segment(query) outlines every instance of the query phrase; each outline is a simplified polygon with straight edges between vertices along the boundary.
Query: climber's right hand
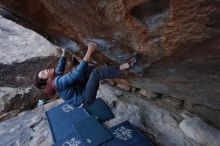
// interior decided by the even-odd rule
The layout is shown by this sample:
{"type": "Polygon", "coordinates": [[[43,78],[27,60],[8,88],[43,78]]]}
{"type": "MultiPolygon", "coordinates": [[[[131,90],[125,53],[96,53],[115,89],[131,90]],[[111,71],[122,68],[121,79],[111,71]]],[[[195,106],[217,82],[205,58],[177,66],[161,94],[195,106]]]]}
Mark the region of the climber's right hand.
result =
{"type": "Polygon", "coordinates": [[[97,46],[97,44],[93,42],[90,42],[88,45],[88,49],[85,56],[84,56],[83,60],[88,61],[90,60],[92,54],[95,50],[95,49],[97,46]]]}
{"type": "Polygon", "coordinates": [[[88,45],[88,50],[86,50],[92,54],[97,46],[97,44],[93,42],[90,42],[88,45]]]}

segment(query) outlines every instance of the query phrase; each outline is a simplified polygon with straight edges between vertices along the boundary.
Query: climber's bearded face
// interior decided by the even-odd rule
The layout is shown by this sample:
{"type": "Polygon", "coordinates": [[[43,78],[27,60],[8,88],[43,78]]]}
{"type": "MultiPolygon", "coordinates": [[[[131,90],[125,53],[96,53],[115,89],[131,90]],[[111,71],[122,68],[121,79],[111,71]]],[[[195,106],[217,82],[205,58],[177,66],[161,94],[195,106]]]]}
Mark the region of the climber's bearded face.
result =
{"type": "Polygon", "coordinates": [[[54,74],[54,69],[47,69],[40,71],[38,75],[39,78],[46,79],[52,78],[54,74]]]}

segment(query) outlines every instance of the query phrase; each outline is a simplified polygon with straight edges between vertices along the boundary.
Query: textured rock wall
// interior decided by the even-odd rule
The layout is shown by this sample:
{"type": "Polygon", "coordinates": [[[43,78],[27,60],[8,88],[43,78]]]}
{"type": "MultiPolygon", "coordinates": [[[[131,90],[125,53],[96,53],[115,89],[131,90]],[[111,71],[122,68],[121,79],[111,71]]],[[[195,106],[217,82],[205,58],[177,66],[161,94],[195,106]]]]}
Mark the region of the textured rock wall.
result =
{"type": "Polygon", "coordinates": [[[127,52],[135,50],[152,57],[153,60],[157,60],[162,57],[171,53],[173,49],[179,51],[185,48],[192,45],[188,43],[202,42],[201,41],[218,36],[219,34],[219,19],[219,1],[199,0],[180,0],[182,1],[174,0],[141,0],[133,1],[129,0],[125,1],[121,0],[108,1],[104,0],[100,1],[95,0],[90,2],[85,0],[81,1],[63,1],[53,0],[27,1],[1,0],[1,14],[6,17],[10,18],[45,35],[55,43],[59,44],[62,37],[68,37],[80,43],[85,43],[87,39],[92,39],[96,38],[103,39],[107,42],[111,43],[111,49],[116,50],[124,49],[125,52],[127,52]]]}
{"type": "Polygon", "coordinates": [[[55,56],[56,52],[55,47],[44,38],[38,34],[13,22],[2,17],[0,17],[0,121],[16,116],[19,113],[24,110],[31,109],[36,106],[37,100],[41,98],[45,98],[45,95],[41,92],[36,90],[31,84],[35,74],[41,69],[47,66],[54,66],[54,62],[57,62],[58,58],[55,56]]]}
{"type": "Polygon", "coordinates": [[[83,0],[71,0],[67,1],[53,0],[0,0],[0,14],[9,19],[11,19],[26,27],[30,28],[41,34],[53,43],[63,47],[68,47],[73,51],[78,51],[78,55],[82,55],[84,51],[84,47],[88,41],[94,41],[101,45],[94,57],[96,62],[103,64],[120,63],[127,59],[131,55],[136,53],[139,57],[139,61],[138,65],[135,69],[136,76],[129,77],[129,82],[125,83],[138,88],[149,90],[181,99],[184,103],[184,107],[203,116],[211,123],[219,127],[219,118],[212,117],[218,117],[220,108],[219,92],[220,78],[219,70],[220,61],[219,57],[220,51],[219,47],[220,21],[220,2],[216,0],[117,0],[108,1],[106,0],[95,0],[91,1],[83,0]],[[210,112],[212,116],[207,116],[206,111],[210,112]]]}

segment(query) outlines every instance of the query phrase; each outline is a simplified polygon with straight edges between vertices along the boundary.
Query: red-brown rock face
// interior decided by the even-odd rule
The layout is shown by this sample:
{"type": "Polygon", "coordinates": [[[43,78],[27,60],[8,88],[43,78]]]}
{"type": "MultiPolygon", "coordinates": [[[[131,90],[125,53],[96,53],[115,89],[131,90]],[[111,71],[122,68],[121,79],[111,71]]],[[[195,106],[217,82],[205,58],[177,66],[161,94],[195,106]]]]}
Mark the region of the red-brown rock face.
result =
{"type": "Polygon", "coordinates": [[[204,40],[218,36],[220,30],[218,26],[219,22],[219,12],[218,8],[219,2],[216,1],[202,0],[138,0],[134,1],[130,0],[122,0],[108,1],[104,0],[100,1],[95,0],[91,2],[85,0],[81,1],[76,0],[68,1],[48,0],[30,1],[1,0],[1,13],[6,17],[8,17],[39,32],[48,37],[55,43],[56,39],[58,44],[63,37],[68,37],[79,43],[85,43],[86,40],[93,39],[103,39],[104,43],[110,44],[112,52],[115,50],[122,50],[127,52],[132,51],[137,51],[152,57],[151,60],[156,60],[167,55],[173,56],[173,51],[180,51],[186,48],[204,40]]]}
{"type": "MultiPolygon", "coordinates": [[[[114,0],[110,1],[104,0],[95,0],[91,1],[83,0],[40,0],[36,1],[32,0],[0,0],[0,12],[2,15],[36,31],[46,37],[53,43],[64,47],[68,47],[75,51],[83,52],[76,46],[84,47],[88,41],[94,41],[100,44],[96,57],[96,61],[106,63],[112,60],[116,63],[121,63],[132,54],[139,54],[139,63],[135,71],[143,76],[129,78],[129,82],[134,86],[141,88],[146,88],[164,94],[176,97],[188,102],[192,103],[192,110],[199,106],[207,109],[211,108],[219,113],[220,107],[220,89],[219,91],[220,83],[220,61],[219,57],[220,53],[220,45],[219,41],[220,27],[220,2],[217,0],[114,0]]],[[[200,114],[200,110],[196,110],[200,114]]]]}

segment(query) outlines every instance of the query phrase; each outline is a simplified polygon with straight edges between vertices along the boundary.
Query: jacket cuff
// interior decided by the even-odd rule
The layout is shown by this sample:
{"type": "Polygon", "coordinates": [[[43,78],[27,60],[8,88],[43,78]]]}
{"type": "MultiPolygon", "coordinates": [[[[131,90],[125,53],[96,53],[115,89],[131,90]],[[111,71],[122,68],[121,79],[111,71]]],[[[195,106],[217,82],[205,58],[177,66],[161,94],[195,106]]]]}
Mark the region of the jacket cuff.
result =
{"type": "Polygon", "coordinates": [[[81,71],[82,70],[84,70],[87,66],[88,65],[88,61],[82,60],[81,62],[80,60],[80,63],[77,67],[77,69],[81,71]]]}

